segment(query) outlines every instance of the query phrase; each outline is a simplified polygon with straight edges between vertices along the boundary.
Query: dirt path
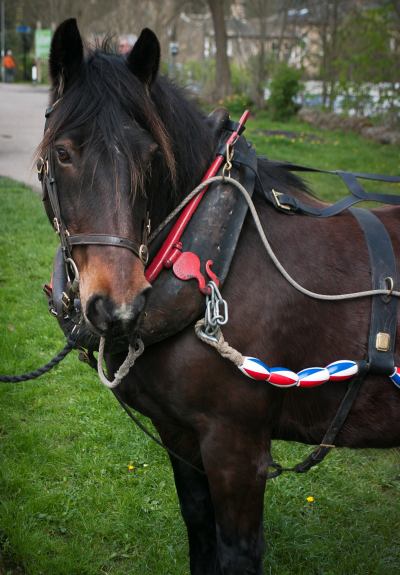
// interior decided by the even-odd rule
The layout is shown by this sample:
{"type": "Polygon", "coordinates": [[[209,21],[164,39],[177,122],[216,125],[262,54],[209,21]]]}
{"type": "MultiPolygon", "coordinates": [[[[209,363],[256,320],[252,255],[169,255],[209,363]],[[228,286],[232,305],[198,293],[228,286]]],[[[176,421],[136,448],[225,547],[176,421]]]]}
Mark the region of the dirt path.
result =
{"type": "Polygon", "coordinates": [[[41,139],[44,123],[44,114],[47,103],[48,88],[40,86],[35,86],[24,84],[8,84],[0,83],[0,176],[7,176],[39,190],[39,185],[35,171],[32,167],[32,162],[35,149],[41,139]]]}

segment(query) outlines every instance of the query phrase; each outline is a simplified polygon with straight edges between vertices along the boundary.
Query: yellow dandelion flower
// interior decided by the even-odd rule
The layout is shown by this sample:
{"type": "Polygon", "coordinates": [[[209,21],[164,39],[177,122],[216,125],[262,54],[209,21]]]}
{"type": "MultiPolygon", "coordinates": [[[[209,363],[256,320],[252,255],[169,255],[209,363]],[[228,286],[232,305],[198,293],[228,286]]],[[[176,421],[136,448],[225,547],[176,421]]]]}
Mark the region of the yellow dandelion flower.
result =
{"type": "Polygon", "coordinates": [[[128,471],[133,471],[135,469],[134,465],[130,464],[128,466],[128,471]]]}
{"type": "Polygon", "coordinates": [[[313,503],[315,500],[313,496],[308,496],[306,499],[308,503],[313,503]]]}

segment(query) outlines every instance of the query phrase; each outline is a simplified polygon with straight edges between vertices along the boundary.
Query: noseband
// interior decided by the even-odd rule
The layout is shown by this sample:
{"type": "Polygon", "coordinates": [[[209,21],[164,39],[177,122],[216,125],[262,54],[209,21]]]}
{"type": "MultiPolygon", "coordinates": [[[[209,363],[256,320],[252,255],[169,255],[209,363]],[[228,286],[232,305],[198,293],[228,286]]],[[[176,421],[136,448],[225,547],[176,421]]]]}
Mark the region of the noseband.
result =
{"type": "MultiPolygon", "coordinates": [[[[148,237],[150,233],[150,222],[148,214],[145,216],[141,241],[140,243],[130,239],[116,235],[100,234],[70,234],[62,218],[58,191],[55,177],[53,152],[50,148],[45,158],[40,158],[37,167],[39,181],[41,181],[43,192],[43,196],[48,198],[51,208],[51,217],[55,230],[59,236],[64,257],[66,264],[72,268],[76,281],[78,281],[79,277],[77,268],[72,257],[72,247],[78,245],[102,245],[126,248],[141,260],[145,266],[148,261],[148,237]]],[[[46,110],[46,121],[45,130],[47,126],[48,119],[58,101],[46,110]]]]}

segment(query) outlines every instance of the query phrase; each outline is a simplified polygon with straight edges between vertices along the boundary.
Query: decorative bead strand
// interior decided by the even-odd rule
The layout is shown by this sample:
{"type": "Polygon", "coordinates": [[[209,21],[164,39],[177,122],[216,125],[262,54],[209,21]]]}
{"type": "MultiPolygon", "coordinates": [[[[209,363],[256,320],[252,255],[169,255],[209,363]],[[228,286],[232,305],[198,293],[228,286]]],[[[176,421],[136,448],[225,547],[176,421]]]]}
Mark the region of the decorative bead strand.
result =
{"type": "Polygon", "coordinates": [[[400,389],[400,367],[395,367],[393,373],[389,376],[392,382],[400,389]]]}
{"type": "MultiPolygon", "coordinates": [[[[277,387],[282,388],[298,387],[303,388],[310,388],[319,386],[329,381],[334,382],[338,382],[348,380],[358,373],[359,369],[359,365],[355,362],[351,360],[339,360],[331,363],[325,367],[312,367],[304,369],[296,373],[284,367],[270,367],[259,359],[254,357],[244,356],[228,344],[224,339],[221,329],[217,329],[213,337],[208,336],[204,331],[205,320],[201,319],[196,323],[195,330],[197,336],[205,343],[215,348],[224,358],[228,359],[234,363],[244,375],[254,380],[265,381],[277,387]]],[[[393,373],[389,376],[392,382],[400,389],[400,367],[395,367],[393,373]]]]}
{"type": "MultiPolygon", "coordinates": [[[[328,381],[343,381],[352,378],[358,371],[358,366],[356,362],[349,360],[341,360],[333,362],[326,367],[312,367],[304,369],[297,373],[283,367],[275,367],[271,368],[257,358],[245,356],[242,364],[238,367],[245,375],[253,379],[264,381],[278,387],[284,388],[297,386],[298,387],[307,388],[319,386],[328,381]]],[[[400,372],[398,376],[400,382],[400,372]]]]}

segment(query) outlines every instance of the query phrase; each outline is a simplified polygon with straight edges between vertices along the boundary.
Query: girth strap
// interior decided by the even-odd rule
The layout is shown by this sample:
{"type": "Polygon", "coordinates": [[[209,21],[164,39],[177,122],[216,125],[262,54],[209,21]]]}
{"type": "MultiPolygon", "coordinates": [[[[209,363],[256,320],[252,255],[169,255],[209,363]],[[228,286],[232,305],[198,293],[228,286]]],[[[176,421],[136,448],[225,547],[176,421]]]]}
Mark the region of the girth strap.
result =
{"type": "Polygon", "coordinates": [[[332,421],[319,446],[315,449],[300,463],[289,470],[299,473],[304,473],[308,471],[313,467],[321,462],[331,450],[334,446],[334,442],[338,434],[347,418],[363,383],[368,371],[368,367],[366,362],[359,362],[359,372],[352,381],[348,384],[348,388],[332,421]]]}

